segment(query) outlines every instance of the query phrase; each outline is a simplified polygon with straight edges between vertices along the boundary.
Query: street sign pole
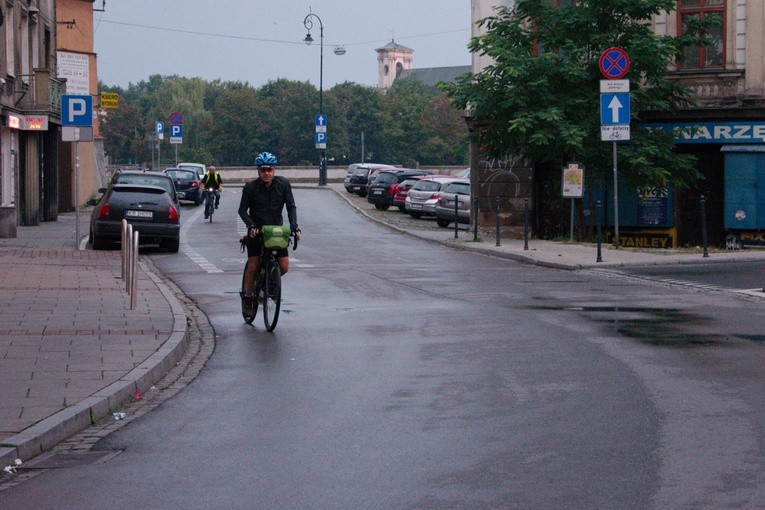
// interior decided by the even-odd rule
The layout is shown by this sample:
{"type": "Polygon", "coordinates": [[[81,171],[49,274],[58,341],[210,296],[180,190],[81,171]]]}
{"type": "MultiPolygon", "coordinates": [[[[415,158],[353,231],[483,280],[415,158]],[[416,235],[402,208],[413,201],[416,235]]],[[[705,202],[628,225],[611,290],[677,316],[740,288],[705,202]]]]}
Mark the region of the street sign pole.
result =
{"type": "Polygon", "coordinates": [[[79,173],[79,142],[75,140],[75,197],[78,197],[75,201],[75,223],[76,249],[79,250],[80,242],[80,218],[79,195],[79,180],[80,182],[79,173]]]}
{"type": "Polygon", "coordinates": [[[612,142],[613,167],[614,209],[614,246],[617,250],[620,246],[619,235],[618,179],[617,140],[630,140],[630,109],[629,86],[629,80],[622,80],[629,70],[630,61],[626,52],[622,48],[612,47],[602,53],[599,60],[599,68],[606,80],[601,80],[601,139],[605,141],[610,138],[612,142]]]}
{"type": "Polygon", "coordinates": [[[92,122],[93,115],[92,102],[92,96],[86,95],[62,95],[61,101],[62,141],[75,141],[75,147],[75,223],[76,249],[80,250],[80,233],[79,166],[79,141],[93,141],[92,122]]]}
{"type": "Polygon", "coordinates": [[[615,227],[614,234],[614,245],[617,250],[619,247],[619,235],[618,196],[617,157],[617,142],[613,141],[613,169],[614,191],[614,223],[615,227]]]}

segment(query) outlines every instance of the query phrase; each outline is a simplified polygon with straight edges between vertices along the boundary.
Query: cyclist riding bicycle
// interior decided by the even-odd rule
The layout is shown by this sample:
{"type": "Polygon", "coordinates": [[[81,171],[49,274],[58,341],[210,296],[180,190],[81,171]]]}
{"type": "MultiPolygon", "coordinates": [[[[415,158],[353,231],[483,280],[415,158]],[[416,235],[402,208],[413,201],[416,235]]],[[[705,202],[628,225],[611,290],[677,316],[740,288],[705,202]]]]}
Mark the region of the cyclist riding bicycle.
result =
{"type": "MultiPolygon", "coordinates": [[[[210,190],[214,193],[215,199],[215,210],[219,206],[222,188],[222,179],[215,166],[210,166],[207,173],[204,176],[201,182],[201,185],[204,190],[210,190]]],[[[205,214],[205,219],[208,219],[208,214],[205,214]]]]}
{"type": "MultiPolygon", "coordinates": [[[[296,205],[289,180],[284,177],[273,175],[278,162],[277,157],[270,152],[263,152],[256,157],[255,164],[258,169],[258,178],[248,182],[244,186],[238,213],[248,229],[246,244],[248,257],[242,292],[243,308],[254,309],[254,299],[257,293],[253,293],[256,276],[260,268],[260,256],[263,246],[263,237],[259,230],[265,225],[283,225],[282,210],[286,208],[291,231],[299,241],[301,234],[297,221],[296,205]]],[[[287,248],[277,250],[276,256],[282,275],[286,274],[290,268],[287,248]]]]}

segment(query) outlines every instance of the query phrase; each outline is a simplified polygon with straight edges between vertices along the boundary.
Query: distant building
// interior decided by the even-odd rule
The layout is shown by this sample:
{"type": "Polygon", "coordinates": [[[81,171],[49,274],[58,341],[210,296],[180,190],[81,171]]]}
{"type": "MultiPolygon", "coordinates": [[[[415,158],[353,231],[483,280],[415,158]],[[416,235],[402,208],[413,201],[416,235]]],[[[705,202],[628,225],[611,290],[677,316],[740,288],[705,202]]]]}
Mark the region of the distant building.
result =
{"type": "Polygon", "coordinates": [[[390,88],[394,80],[404,72],[411,69],[413,49],[407,47],[396,43],[393,39],[391,42],[382,47],[375,50],[378,55],[377,59],[378,63],[378,89],[384,92],[390,88]]]}
{"type": "Polygon", "coordinates": [[[412,69],[412,55],[415,50],[399,44],[393,40],[382,47],[375,50],[378,54],[378,89],[385,93],[397,78],[415,78],[428,85],[434,86],[439,82],[455,82],[458,75],[471,72],[471,65],[412,69]]]}
{"type": "Polygon", "coordinates": [[[434,86],[441,82],[456,82],[457,77],[462,74],[470,73],[473,68],[469,65],[463,66],[452,66],[427,68],[411,69],[402,71],[399,78],[411,78],[416,79],[428,85],[434,86]]]}

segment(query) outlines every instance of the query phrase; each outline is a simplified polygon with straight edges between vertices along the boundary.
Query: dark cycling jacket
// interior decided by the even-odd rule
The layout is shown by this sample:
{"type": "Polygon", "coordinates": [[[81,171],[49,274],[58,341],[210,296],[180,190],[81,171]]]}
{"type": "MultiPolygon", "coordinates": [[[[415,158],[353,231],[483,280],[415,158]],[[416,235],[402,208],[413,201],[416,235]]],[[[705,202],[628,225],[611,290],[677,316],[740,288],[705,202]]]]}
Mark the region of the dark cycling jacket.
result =
{"type": "Polygon", "coordinates": [[[294,231],[298,229],[296,207],[290,183],[284,176],[274,176],[271,186],[266,187],[258,177],[244,185],[238,213],[244,223],[249,227],[253,226],[259,228],[265,225],[283,225],[282,210],[286,206],[290,228],[294,231]]]}

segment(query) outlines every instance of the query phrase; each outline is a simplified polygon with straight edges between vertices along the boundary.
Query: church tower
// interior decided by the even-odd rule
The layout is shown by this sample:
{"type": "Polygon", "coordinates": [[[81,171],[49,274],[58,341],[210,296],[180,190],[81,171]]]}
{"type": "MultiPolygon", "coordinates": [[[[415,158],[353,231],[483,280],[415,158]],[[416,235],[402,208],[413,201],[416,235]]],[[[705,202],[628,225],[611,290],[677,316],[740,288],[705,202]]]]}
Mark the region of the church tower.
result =
{"type": "Polygon", "coordinates": [[[391,42],[382,47],[375,50],[378,54],[378,89],[384,92],[390,88],[393,82],[403,71],[411,69],[412,57],[414,50],[396,43],[393,39],[391,42]]]}

